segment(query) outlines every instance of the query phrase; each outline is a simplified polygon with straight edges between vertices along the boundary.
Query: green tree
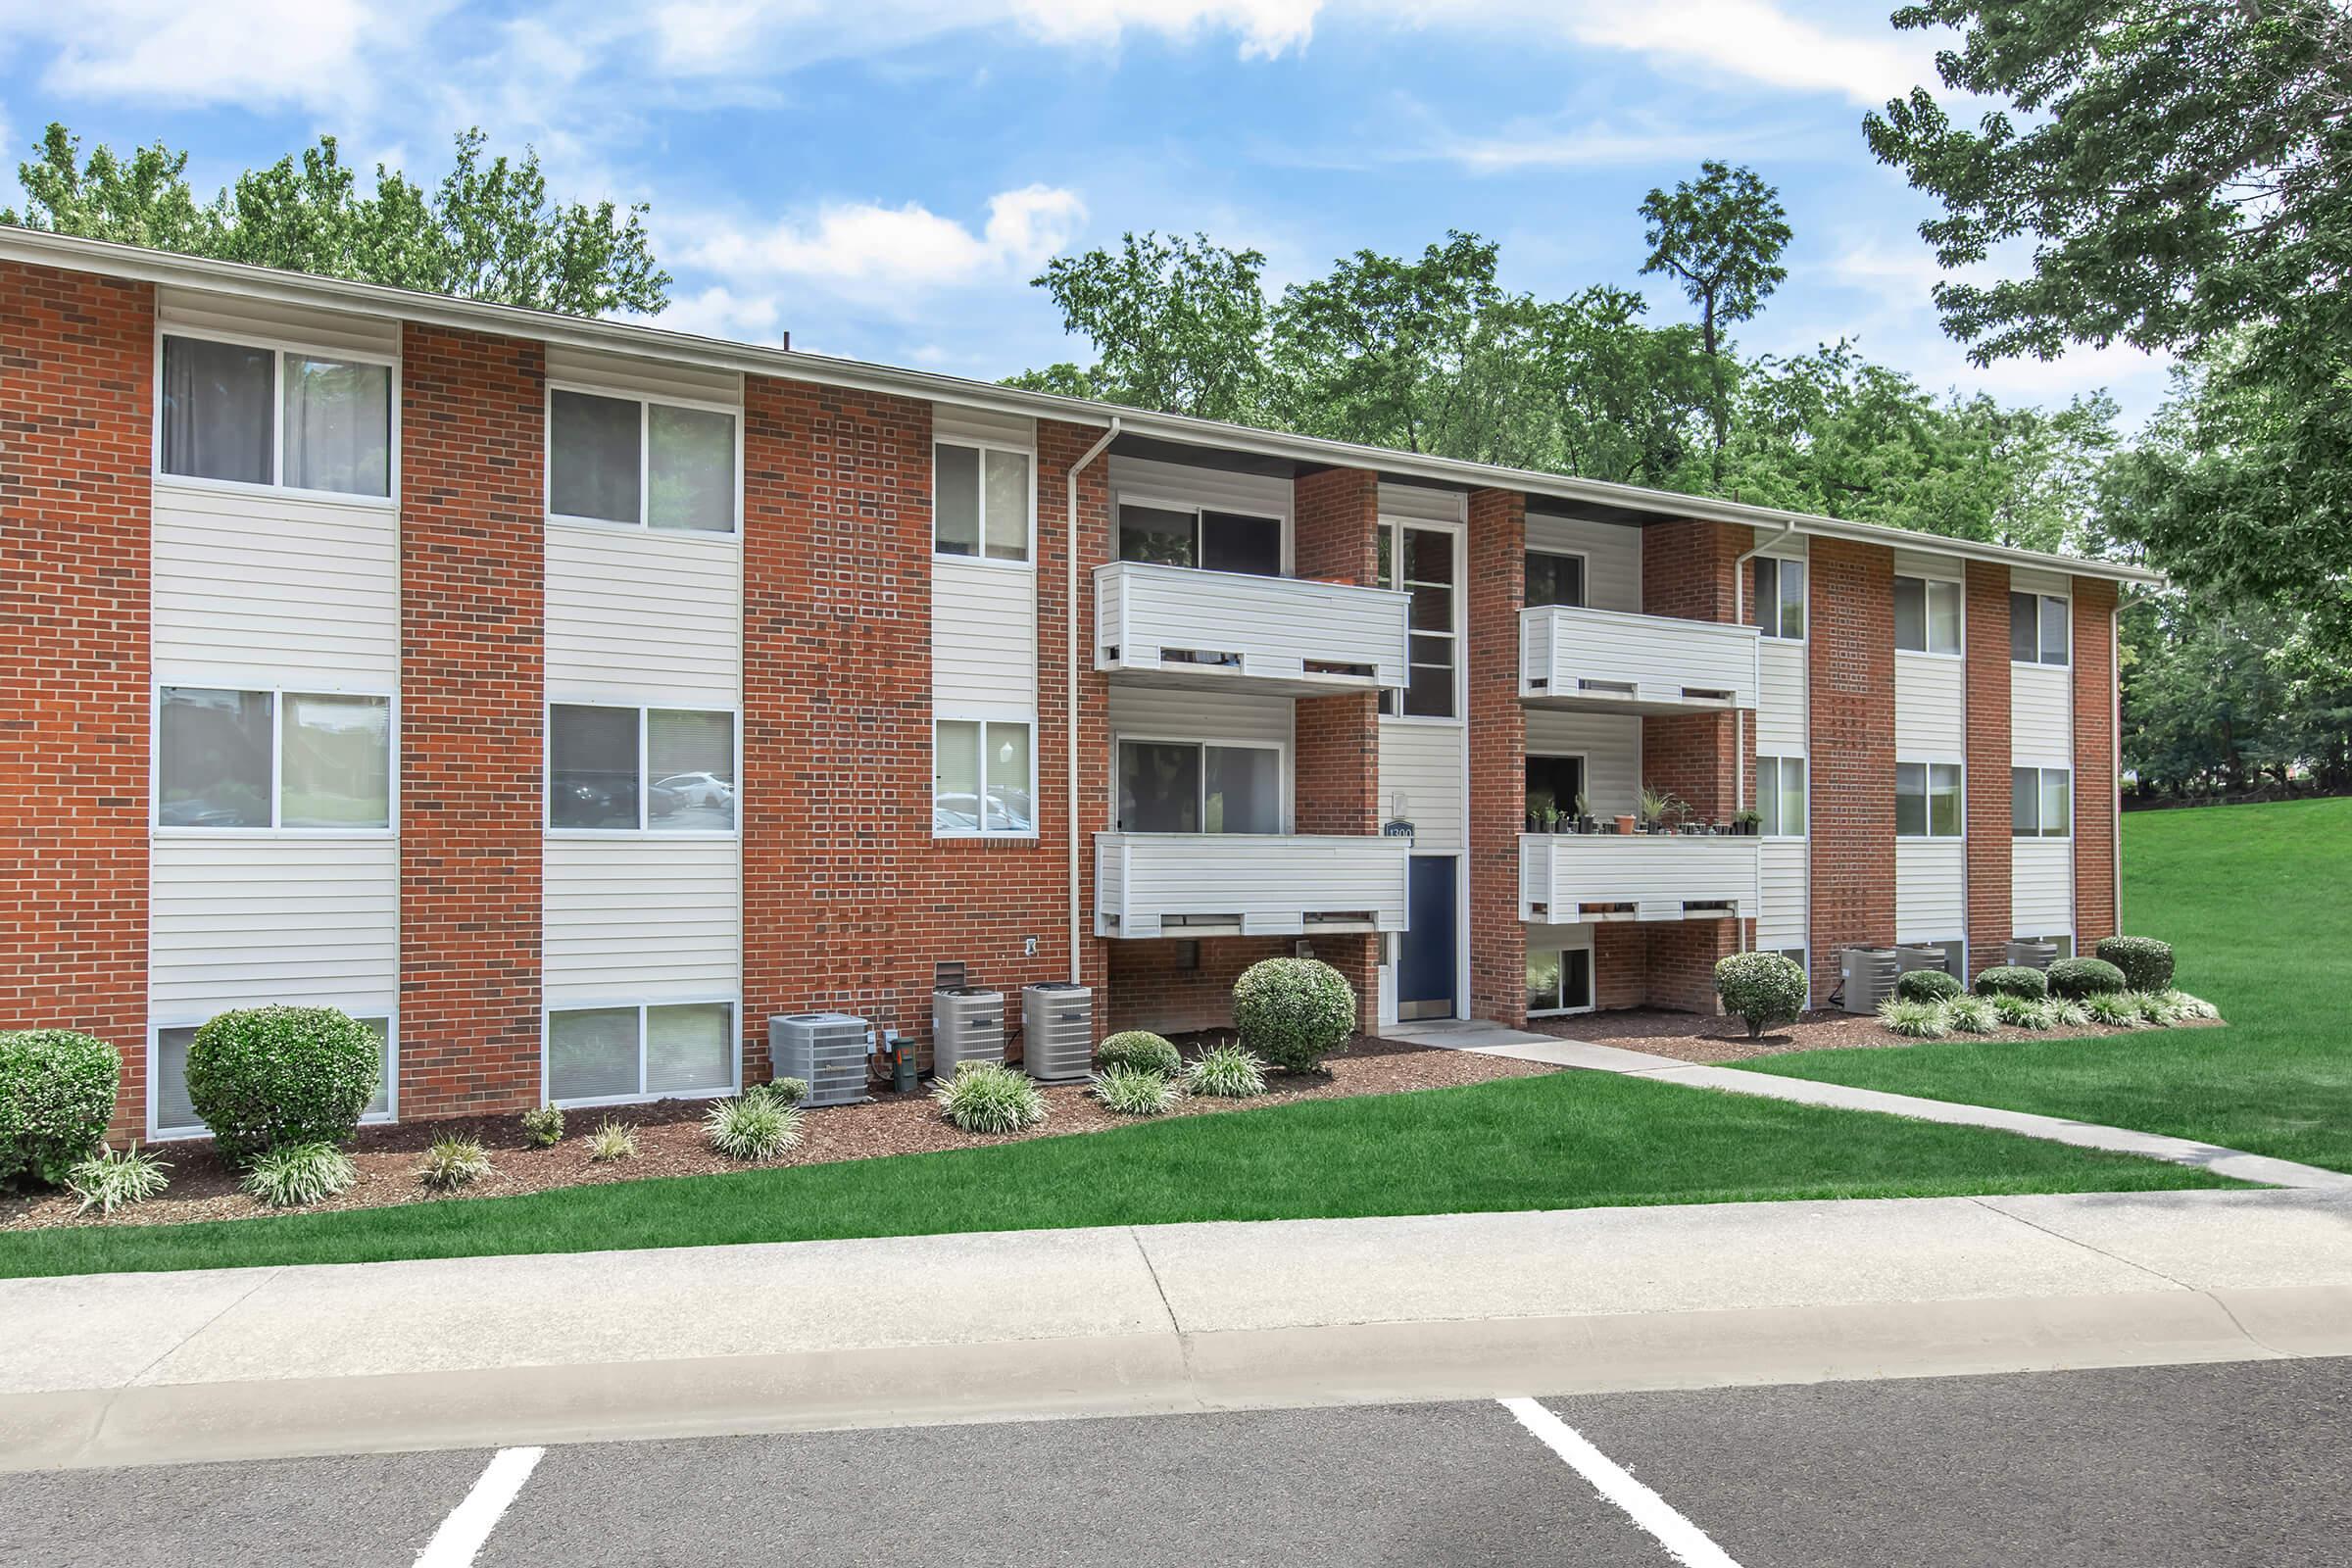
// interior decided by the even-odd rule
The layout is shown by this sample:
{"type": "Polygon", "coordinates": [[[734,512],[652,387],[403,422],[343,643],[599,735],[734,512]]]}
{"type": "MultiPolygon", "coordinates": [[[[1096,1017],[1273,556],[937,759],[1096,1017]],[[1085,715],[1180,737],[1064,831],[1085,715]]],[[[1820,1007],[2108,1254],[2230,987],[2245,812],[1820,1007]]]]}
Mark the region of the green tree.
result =
{"type": "Polygon", "coordinates": [[[1938,53],[1938,74],[1947,89],[2005,104],[1970,127],[1956,124],[1925,87],[1866,120],[1872,149],[1943,205],[1921,231],[1947,270],[1998,262],[2011,248],[2032,254],[2028,271],[1983,283],[1946,279],[1935,294],[1946,327],[1980,363],[2119,341],[2185,356],[2205,378],[2192,439],[2172,454],[2174,471],[2116,525],[2178,580],[2239,603],[2291,608],[2321,643],[2352,649],[2352,332],[2346,329],[2345,279],[2352,274],[2352,14],[2334,0],[1928,0],[1895,13],[1897,27],[1958,29],[1961,46],[1938,53]]]}
{"type": "Polygon", "coordinates": [[[1101,249],[1053,261],[1033,283],[1049,292],[1062,313],[1064,328],[1091,339],[1099,361],[1088,370],[1065,364],[1013,380],[1034,389],[1071,392],[1163,412],[1233,421],[1251,419],[1261,407],[1267,308],[1260,277],[1266,259],[1254,250],[1232,251],[1213,245],[1202,235],[1191,239],[1125,233],[1117,253],[1101,249]]]}
{"type": "Polygon", "coordinates": [[[1653,187],[1640,208],[1651,253],[1641,270],[1672,274],[1700,314],[1701,346],[1712,378],[1711,414],[1714,445],[1713,477],[1720,488],[1730,421],[1730,378],[1724,328],[1752,318],[1788,272],[1778,260],[1792,236],[1776,190],[1749,170],[1707,160],[1696,183],[1680,180],[1671,194],[1653,187]]]}
{"type": "Polygon", "coordinates": [[[665,305],[669,276],[656,265],[644,225],[645,207],[551,202],[537,157],[481,159],[486,137],[476,128],[458,135],[452,169],[430,197],[397,172],[376,165],[374,192],[363,196],[333,138],[240,176],[209,204],[198,205],[185,179],[186,154],[154,143],[123,159],[102,145],[82,158],[79,142],[61,124],[50,124],[33,161],[20,166],[25,208],[0,210],[0,222],[556,312],[590,315],[619,310],[656,313],[665,305]]]}
{"type": "Polygon", "coordinates": [[[1694,448],[1693,427],[1708,412],[1711,387],[1696,329],[1683,323],[1653,328],[1641,321],[1645,302],[1630,291],[1602,285],[1588,288],[1566,301],[1534,306],[1538,319],[1530,368],[1534,386],[1545,401],[1554,448],[1548,461],[1536,466],[1607,481],[1660,487],[1679,484],[1694,448]]]}

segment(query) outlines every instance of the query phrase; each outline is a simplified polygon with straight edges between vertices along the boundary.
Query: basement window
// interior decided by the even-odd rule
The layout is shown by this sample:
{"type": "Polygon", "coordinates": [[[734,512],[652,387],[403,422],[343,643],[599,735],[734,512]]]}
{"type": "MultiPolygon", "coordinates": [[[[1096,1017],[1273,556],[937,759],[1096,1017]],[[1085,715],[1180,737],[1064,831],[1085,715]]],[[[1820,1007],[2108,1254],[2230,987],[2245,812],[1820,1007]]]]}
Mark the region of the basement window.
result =
{"type": "Polygon", "coordinates": [[[662,1005],[621,1005],[549,1011],[546,1026],[544,1100],[556,1105],[592,1105],[668,1098],[706,1098],[733,1093],[739,1077],[733,1001],[662,1005]]]}
{"type": "MultiPolygon", "coordinates": [[[[187,1089],[187,1059],[200,1025],[190,1024],[158,1026],[151,1031],[148,1124],[151,1140],[208,1137],[210,1131],[195,1110],[187,1089]]],[[[361,1113],[363,1123],[386,1123],[395,1119],[397,1072],[396,1035],[389,1017],[353,1013],[355,1019],[377,1036],[382,1045],[377,1087],[361,1113]]]]}
{"type": "Polygon", "coordinates": [[[163,341],[159,429],[159,470],[170,477],[373,498],[390,498],[393,460],[391,363],[345,355],[332,356],[168,334],[163,341]]]}

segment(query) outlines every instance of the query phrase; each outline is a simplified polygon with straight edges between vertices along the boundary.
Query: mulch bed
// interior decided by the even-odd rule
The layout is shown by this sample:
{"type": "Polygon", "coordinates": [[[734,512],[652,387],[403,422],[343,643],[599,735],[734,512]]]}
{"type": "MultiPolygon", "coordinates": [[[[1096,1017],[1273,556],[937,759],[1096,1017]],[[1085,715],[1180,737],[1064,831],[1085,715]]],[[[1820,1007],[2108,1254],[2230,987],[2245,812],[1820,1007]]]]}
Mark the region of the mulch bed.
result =
{"type": "MultiPolygon", "coordinates": [[[[1941,1043],[1897,1036],[1885,1029],[1875,1017],[1836,1011],[1809,1010],[1795,1023],[1747,1040],[1744,1025],[1736,1018],[1653,1009],[1637,1009],[1530,1020],[1529,1030],[1562,1038],[1648,1053],[1695,1063],[1717,1063],[1804,1051],[1858,1048],[1898,1048],[1941,1043]]],[[[2139,1032],[2132,1029],[2091,1024],[2062,1031],[2030,1031],[2001,1025],[1989,1034],[1947,1036],[1950,1041],[2048,1041],[2139,1032]]],[[[2170,1028],[2218,1027],[2220,1020],[2183,1020],[2170,1028]]]]}
{"type": "MultiPolygon", "coordinates": [[[[754,1166],[713,1153],[704,1144],[701,1123],[708,1102],[671,1102],[567,1111],[565,1140],[548,1150],[526,1146],[515,1115],[458,1118],[363,1129],[349,1152],[361,1175],[357,1185],[335,1198],[294,1212],[315,1212],[511,1196],[572,1186],[741,1171],[754,1166]],[[472,1136],[489,1150],[496,1171],[452,1195],[431,1195],[416,1179],[419,1155],[432,1141],[445,1136],[472,1136]],[[608,1118],[636,1128],[638,1154],[630,1160],[600,1165],[590,1159],[585,1135],[608,1118]]],[[[801,1147],[758,1168],[825,1163],[1095,1132],[1148,1120],[1107,1112],[1077,1084],[1043,1086],[1050,1115],[1040,1127],[1010,1135],[979,1136],[959,1131],[939,1117],[926,1090],[909,1096],[881,1092],[873,1103],[809,1110],[801,1147]]],[[[1396,1093],[1553,1072],[1547,1065],[1361,1037],[1315,1074],[1271,1076],[1268,1094],[1246,1101],[1184,1097],[1168,1117],[1218,1113],[1312,1100],[1396,1093]]],[[[79,1200],[69,1194],[0,1195],[0,1231],[78,1225],[180,1223],[276,1214],[238,1190],[236,1175],[213,1155],[209,1141],[157,1146],[171,1167],[172,1186],[161,1197],[105,1218],[76,1212],[79,1200]]],[[[1226,1035],[1180,1039],[1190,1054],[1226,1035]]]]}

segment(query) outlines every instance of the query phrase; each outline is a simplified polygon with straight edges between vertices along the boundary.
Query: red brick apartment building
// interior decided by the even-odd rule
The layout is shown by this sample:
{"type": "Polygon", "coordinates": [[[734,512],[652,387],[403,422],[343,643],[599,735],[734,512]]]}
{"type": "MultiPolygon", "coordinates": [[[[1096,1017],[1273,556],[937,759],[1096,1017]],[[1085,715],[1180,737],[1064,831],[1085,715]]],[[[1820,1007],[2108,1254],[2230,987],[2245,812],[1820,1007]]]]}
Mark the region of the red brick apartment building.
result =
{"type": "Polygon", "coordinates": [[[770,1014],[837,1008],[922,1038],[938,960],[1001,988],[1072,976],[1094,986],[1103,1026],[1217,1024],[1243,966],[1303,946],[1357,983],[1365,1023],[1711,1004],[1712,961],[1746,945],[1794,954],[1827,998],[1847,946],[1935,945],[1971,972],[2023,937],[2084,945],[2116,928],[2114,604],[2130,568],[1115,408],[911,371],[11,230],[0,232],[6,694],[0,697],[0,1024],[88,1029],[123,1051],[122,1132],[199,1133],[183,1085],[189,1032],[220,1008],[279,1001],[336,1004],[384,1033],[383,1118],[726,1092],[763,1076],[770,1014]],[[1760,813],[1756,833],[1557,833],[1550,810],[1613,825],[1650,787],[1705,824],[1760,813]]]}

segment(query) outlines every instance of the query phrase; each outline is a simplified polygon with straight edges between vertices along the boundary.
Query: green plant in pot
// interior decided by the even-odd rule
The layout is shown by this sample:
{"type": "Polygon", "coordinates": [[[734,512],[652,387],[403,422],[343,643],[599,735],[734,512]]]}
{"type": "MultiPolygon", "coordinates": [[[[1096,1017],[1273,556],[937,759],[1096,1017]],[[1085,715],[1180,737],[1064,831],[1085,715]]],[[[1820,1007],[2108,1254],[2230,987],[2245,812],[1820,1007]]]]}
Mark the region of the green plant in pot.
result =
{"type": "Polygon", "coordinates": [[[1733,827],[1736,834],[1742,836],[1757,836],[1760,832],[1760,812],[1752,807],[1737,812],[1733,819],[1733,827]]]}
{"type": "Polygon", "coordinates": [[[1573,808],[1577,832],[1589,834],[1595,830],[1596,824],[1591,810],[1590,803],[1586,794],[1581,791],[1574,796],[1573,808]]]}
{"type": "Polygon", "coordinates": [[[1683,808],[1683,803],[1669,792],[1645,785],[1641,790],[1637,816],[1643,831],[1655,832],[1664,831],[1669,827],[1669,819],[1683,808]]]}

